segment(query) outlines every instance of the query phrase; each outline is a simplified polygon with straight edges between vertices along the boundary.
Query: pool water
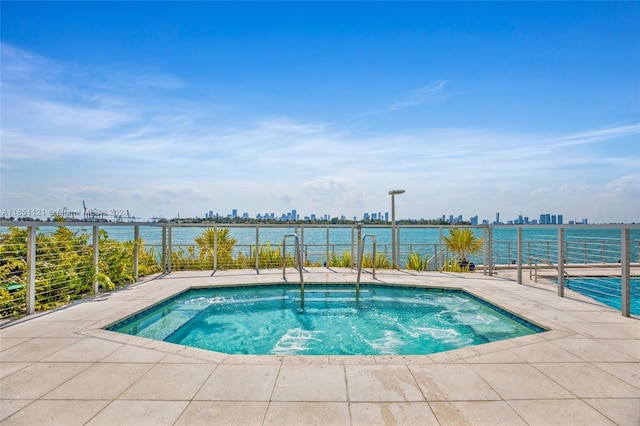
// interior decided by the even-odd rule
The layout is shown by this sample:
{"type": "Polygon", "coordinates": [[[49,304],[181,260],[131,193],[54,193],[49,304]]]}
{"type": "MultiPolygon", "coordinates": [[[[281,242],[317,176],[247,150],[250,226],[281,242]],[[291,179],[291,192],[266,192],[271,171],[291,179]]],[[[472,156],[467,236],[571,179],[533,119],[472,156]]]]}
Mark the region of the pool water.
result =
{"type": "Polygon", "coordinates": [[[541,332],[543,329],[460,290],[451,290],[363,285],[357,301],[354,286],[305,285],[305,303],[302,311],[299,287],[288,285],[268,286],[191,289],[139,314],[128,318],[108,328],[114,331],[230,354],[353,355],[393,355],[428,354],[541,332]]]}
{"type": "MultiPolygon", "coordinates": [[[[621,310],[621,277],[581,277],[577,278],[571,277],[568,281],[567,288],[573,290],[616,309],[621,310]]],[[[640,315],[640,278],[634,277],[630,279],[630,312],[635,315],[640,315]]]]}

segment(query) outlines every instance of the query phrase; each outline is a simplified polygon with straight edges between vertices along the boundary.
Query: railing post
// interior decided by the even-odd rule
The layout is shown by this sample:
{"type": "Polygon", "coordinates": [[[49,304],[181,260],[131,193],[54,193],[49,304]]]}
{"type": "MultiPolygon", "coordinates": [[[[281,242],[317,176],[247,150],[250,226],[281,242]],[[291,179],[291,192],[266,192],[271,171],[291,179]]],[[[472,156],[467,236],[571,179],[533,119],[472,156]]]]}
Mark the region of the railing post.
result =
{"type": "Polygon", "coordinates": [[[362,249],[361,251],[362,243],[361,239],[362,237],[362,223],[357,223],[356,226],[357,234],[356,238],[357,242],[357,253],[358,259],[356,260],[357,264],[357,265],[361,265],[362,259],[361,261],[360,257],[363,253],[362,249]]]}
{"type": "Polygon", "coordinates": [[[134,229],[134,243],[133,266],[133,276],[136,283],[139,279],[139,253],[140,245],[139,226],[135,224],[134,229]]]}
{"type": "Polygon", "coordinates": [[[255,266],[256,272],[259,272],[259,225],[256,224],[256,241],[255,260],[255,266]]]}
{"type": "Polygon", "coordinates": [[[397,269],[399,270],[401,269],[400,250],[401,243],[400,236],[400,226],[396,226],[397,237],[396,238],[396,253],[397,269]]]}
{"type": "Polygon", "coordinates": [[[93,272],[93,290],[96,295],[99,291],[99,283],[97,277],[99,265],[99,228],[96,224],[92,227],[93,229],[93,254],[92,258],[93,272]]]}
{"type": "MultiPolygon", "coordinates": [[[[444,258],[442,255],[443,230],[442,226],[439,226],[439,239],[437,252],[436,263],[436,269],[440,271],[445,268],[444,267],[444,258]],[[440,257],[442,257],[443,262],[440,265],[440,257]]],[[[485,274],[486,272],[486,267],[485,269],[485,274]]]]}
{"type": "Polygon", "coordinates": [[[282,267],[282,271],[283,275],[282,276],[283,280],[286,280],[286,234],[284,238],[283,236],[282,249],[282,263],[283,263],[282,267]]]}
{"type": "Polygon", "coordinates": [[[27,241],[27,255],[26,260],[28,273],[26,291],[26,314],[29,315],[35,313],[35,301],[36,279],[36,226],[28,226],[27,241]]]}
{"type": "Polygon", "coordinates": [[[162,226],[162,272],[165,273],[167,272],[167,259],[166,261],[167,253],[167,227],[164,223],[162,226]]]}
{"type": "MultiPolygon", "coordinates": [[[[299,244],[301,249],[300,254],[301,255],[300,262],[303,265],[299,265],[301,269],[306,260],[306,256],[302,256],[304,248],[305,247],[304,242],[304,225],[302,224],[300,225],[300,229],[299,244]]],[[[304,253],[306,253],[305,249],[304,253]]]]}
{"type": "Polygon", "coordinates": [[[564,297],[564,228],[560,227],[558,230],[558,253],[557,257],[558,265],[558,296],[564,297]]]}
{"type": "Polygon", "coordinates": [[[214,259],[213,270],[216,271],[217,271],[217,235],[218,237],[217,229],[217,225],[214,225],[214,241],[213,252],[214,259]]]}
{"type": "Polygon", "coordinates": [[[167,243],[168,248],[167,265],[167,272],[170,273],[172,272],[172,229],[171,225],[168,225],[167,227],[168,241],[168,245],[167,243]]]}
{"type": "Polygon", "coordinates": [[[489,226],[488,231],[488,267],[489,265],[488,274],[489,276],[493,276],[493,239],[492,241],[493,235],[493,228],[489,226]]]}
{"type": "Polygon", "coordinates": [[[517,231],[517,282],[522,285],[522,254],[523,250],[522,243],[522,233],[523,231],[521,226],[518,226],[517,231]]]}
{"type": "Polygon", "coordinates": [[[630,247],[630,228],[623,228],[621,232],[621,309],[622,315],[626,317],[630,317],[630,301],[631,297],[630,280],[630,264],[631,260],[630,247]]]}
{"type": "Polygon", "coordinates": [[[324,266],[329,267],[330,265],[330,261],[329,242],[329,238],[330,238],[329,234],[330,230],[328,225],[326,228],[326,265],[324,266]]]}
{"type": "Polygon", "coordinates": [[[354,265],[354,258],[355,260],[354,253],[354,237],[355,239],[354,232],[355,230],[353,226],[351,226],[351,245],[350,250],[351,256],[351,260],[350,264],[352,269],[354,265]]]}

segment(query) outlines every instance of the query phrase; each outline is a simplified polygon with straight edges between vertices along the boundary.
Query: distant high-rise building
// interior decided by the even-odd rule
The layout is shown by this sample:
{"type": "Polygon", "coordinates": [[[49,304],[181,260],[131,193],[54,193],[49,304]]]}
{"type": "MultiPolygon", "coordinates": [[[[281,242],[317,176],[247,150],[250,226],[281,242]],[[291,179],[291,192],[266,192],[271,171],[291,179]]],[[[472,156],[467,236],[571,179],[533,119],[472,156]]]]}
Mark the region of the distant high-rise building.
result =
{"type": "Polygon", "coordinates": [[[561,214],[557,216],[557,221],[559,225],[562,225],[563,223],[563,214],[562,216],[561,214]]]}
{"type": "Polygon", "coordinates": [[[498,224],[500,223],[500,214],[498,211],[496,214],[496,218],[495,223],[498,224]]]}
{"type": "Polygon", "coordinates": [[[551,215],[551,224],[555,224],[554,225],[557,223],[557,216],[555,215],[551,215]]]}
{"type": "Polygon", "coordinates": [[[470,221],[471,225],[478,225],[478,217],[477,215],[472,217],[471,216],[470,221]]]}
{"type": "Polygon", "coordinates": [[[237,211],[237,209],[233,209],[232,211],[232,215],[230,215],[234,218],[236,218],[238,216],[237,211]]]}
{"type": "Polygon", "coordinates": [[[389,222],[389,213],[387,212],[385,212],[385,222],[389,222]]]}

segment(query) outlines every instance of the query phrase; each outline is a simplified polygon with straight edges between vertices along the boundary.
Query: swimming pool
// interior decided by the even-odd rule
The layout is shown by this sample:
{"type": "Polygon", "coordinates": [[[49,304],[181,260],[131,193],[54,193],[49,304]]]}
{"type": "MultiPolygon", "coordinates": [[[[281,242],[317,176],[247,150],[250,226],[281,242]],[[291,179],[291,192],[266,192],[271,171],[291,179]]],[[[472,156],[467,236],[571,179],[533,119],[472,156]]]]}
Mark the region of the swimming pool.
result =
{"type": "Polygon", "coordinates": [[[428,354],[542,332],[542,328],[463,291],[409,287],[361,285],[360,296],[357,301],[354,287],[344,285],[306,284],[304,310],[300,309],[300,288],[292,285],[277,285],[190,289],[136,315],[127,318],[107,328],[108,330],[231,354],[340,355],[407,355],[428,354]]]}
{"type": "MultiPolygon", "coordinates": [[[[597,301],[619,310],[621,309],[621,277],[571,277],[568,281],[567,288],[589,297],[597,301]]],[[[635,315],[640,315],[640,278],[635,277],[630,279],[630,312],[635,315]]]]}

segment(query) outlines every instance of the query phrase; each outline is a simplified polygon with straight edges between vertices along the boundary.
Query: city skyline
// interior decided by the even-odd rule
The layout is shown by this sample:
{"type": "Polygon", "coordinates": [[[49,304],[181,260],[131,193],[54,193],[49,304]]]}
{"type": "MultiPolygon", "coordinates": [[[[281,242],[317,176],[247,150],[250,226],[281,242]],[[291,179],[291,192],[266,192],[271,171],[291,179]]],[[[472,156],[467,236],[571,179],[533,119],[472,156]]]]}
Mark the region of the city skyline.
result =
{"type": "MultiPolygon", "coordinates": [[[[348,217],[343,214],[334,215],[330,214],[306,213],[300,214],[296,209],[278,214],[266,211],[259,213],[251,214],[245,210],[240,213],[238,209],[232,209],[230,213],[224,214],[210,210],[202,215],[196,215],[192,217],[179,216],[175,217],[155,216],[148,219],[136,216],[128,210],[119,210],[89,209],[84,206],[84,210],[67,208],[57,209],[24,209],[20,210],[8,209],[0,209],[0,219],[8,221],[19,220],[27,220],[46,221],[60,217],[71,221],[80,220],[91,221],[96,220],[118,222],[143,222],[147,221],[151,222],[169,220],[204,220],[214,221],[222,219],[229,219],[288,222],[330,222],[334,220],[357,222],[374,222],[391,223],[389,211],[364,212],[359,216],[348,217]]],[[[460,223],[468,223],[472,225],[550,224],[554,225],[573,224],[590,224],[587,217],[564,220],[564,215],[560,213],[540,213],[538,219],[520,214],[516,217],[502,221],[500,212],[496,212],[494,221],[485,218],[479,219],[478,214],[466,218],[462,215],[444,214],[438,217],[397,217],[395,222],[406,221],[441,221],[453,224],[460,223]]]]}
{"type": "Polygon", "coordinates": [[[1,2],[0,76],[0,209],[36,211],[86,206],[143,217],[200,217],[213,206],[227,212],[241,205],[247,211],[299,211],[359,218],[364,211],[390,211],[389,189],[407,190],[396,199],[396,217],[437,218],[445,211],[492,220],[497,210],[507,218],[517,218],[520,212],[562,212],[564,217],[598,223],[639,223],[640,215],[640,3],[633,2],[1,2]]]}

